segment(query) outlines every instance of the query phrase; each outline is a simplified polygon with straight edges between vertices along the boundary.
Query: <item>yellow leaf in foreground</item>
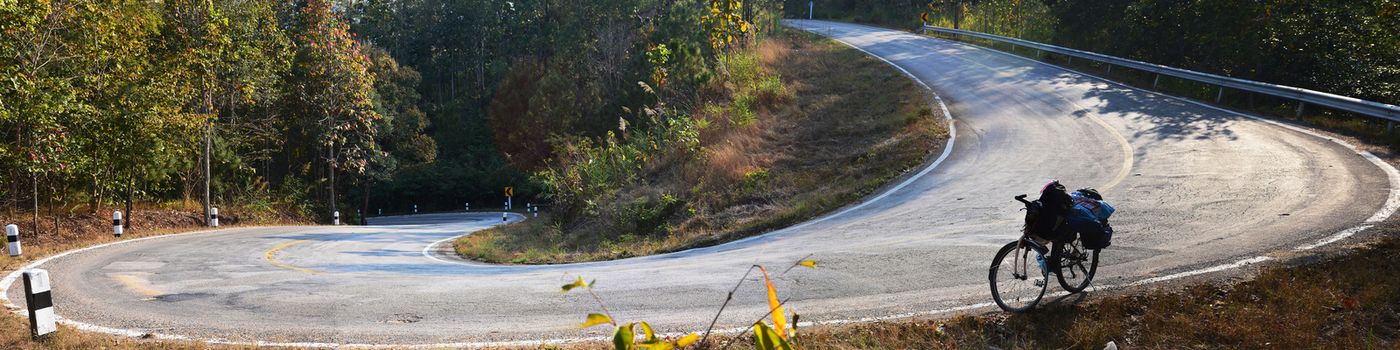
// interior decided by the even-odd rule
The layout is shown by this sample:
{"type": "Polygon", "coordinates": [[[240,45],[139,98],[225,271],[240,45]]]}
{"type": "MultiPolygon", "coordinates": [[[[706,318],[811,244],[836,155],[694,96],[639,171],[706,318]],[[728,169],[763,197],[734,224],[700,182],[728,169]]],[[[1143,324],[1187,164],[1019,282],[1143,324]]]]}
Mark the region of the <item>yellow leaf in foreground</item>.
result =
{"type": "Polygon", "coordinates": [[[775,329],[769,327],[762,322],[754,323],[754,348],[757,350],[793,350],[791,344],[785,340],[782,336],[778,335],[775,329]]]}
{"type": "Polygon", "coordinates": [[[585,322],[579,328],[587,328],[599,325],[606,324],[611,324],[612,322],[611,318],[606,315],[597,313],[590,313],[587,317],[585,322]]]}
{"type": "Polygon", "coordinates": [[[815,268],[817,263],[815,260],[800,260],[798,264],[805,267],[811,268],[815,268]]]}
{"type": "Polygon", "coordinates": [[[774,325],[773,329],[779,337],[786,338],[785,332],[786,328],[786,322],[785,315],[780,302],[777,296],[775,288],[768,275],[765,267],[758,266],[763,275],[766,286],[768,298],[770,306],[770,313],[774,325]]]}
{"type": "Polygon", "coordinates": [[[638,322],[639,326],[642,328],[645,342],[656,342],[657,340],[653,330],[649,324],[645,322],[638,322]]]}
{"type": "Polygon", "coordinates": [[[679,347],[683,347],[688,346],[698,341],[700,337],[698,334],[691,333],[675,341],[675,344],[679,347]]]}
{"type": "Polygon", "coordinates": [[[568,292],[576,288],[583,287],[587,286],[580,276],[576,281],[562,286],[562,292],[568,292]]]}

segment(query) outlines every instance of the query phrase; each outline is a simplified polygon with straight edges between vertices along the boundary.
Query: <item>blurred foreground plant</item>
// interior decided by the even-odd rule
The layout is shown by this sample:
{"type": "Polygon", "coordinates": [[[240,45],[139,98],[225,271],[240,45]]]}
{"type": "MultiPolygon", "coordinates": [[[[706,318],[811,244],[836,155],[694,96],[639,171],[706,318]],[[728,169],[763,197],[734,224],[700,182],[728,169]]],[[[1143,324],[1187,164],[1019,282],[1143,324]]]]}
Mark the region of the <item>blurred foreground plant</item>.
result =
{"type": "MultiPolygon", "coordinates": [[[[735,294],[755,268],[762,274],[770,309],[752,324],[754,335],[754,348],[758,350],[794,350],[792,343],[795,336],[798,315],[793,313],[790,329],[783,307],[789,299],[779,299],[773,283],[765,266],[756,264],[751,266],[728,293],[725,300],[705,331],[703,336],[691,333],[671,341],[665,341],[656,336],[651,326],[645,322],[627,323],[619,326],[601,299],[593,290],[594,281],[585,282],[581,276],[573,282],[562,286],[562,292],[566,293],[576,289],[583,289],[597,302],[603,313],[589,313],[580,328],[587,328],[607,324],[614,327],[613,342],[615,350],[647,349],[652,350],[665,350],[683,348],[697,343],[704,344],[722,314],[735,294]],[[636,343],[636,330],[639,326],[642,331],[643,338],[641,343],[636,343]],[[763,321],[770,318],[772,326],[763,321]]],[[[816,262],[805,257],[790,266],[777,276],[781,277],[797,266],[816,268],[816,262]]],[[[725,350],[732,344],[732,338],[718,347],[725,350]]],[[[700,345],[706,349],[710,346],[700,345]]]]}

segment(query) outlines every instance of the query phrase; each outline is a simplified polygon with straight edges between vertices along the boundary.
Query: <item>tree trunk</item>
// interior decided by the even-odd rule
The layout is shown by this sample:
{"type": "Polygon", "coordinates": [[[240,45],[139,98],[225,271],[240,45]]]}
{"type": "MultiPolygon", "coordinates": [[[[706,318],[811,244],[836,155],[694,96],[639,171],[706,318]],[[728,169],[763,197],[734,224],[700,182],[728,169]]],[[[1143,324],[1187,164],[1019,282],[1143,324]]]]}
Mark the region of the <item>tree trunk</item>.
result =
{"type": "Polygon", "coordinates": [[[369,212],[368,208],[371,185],[371,181],[367,180],[364,183],[364,187],[363,198],[361,208],[358,215],[362,225],[367,225],[367,217],[369,212]]]}
{"type": "Polygon", "coordinates": [[[32,222],[31,233],[34,237],[38,237],[39,225],[39,204],[38,179],[37,172],[31,171],[32,195],[32,222]]]}
{"type": "Polygon", "coordinates": [[[333,141],[328,149],[329,149],[329,162],[328,167],[329,175],[329,208],[333,214],[336,210],[336,182],[335,178],[336,170],[336,163],[335,144],[333,141]]]}
{"type": "Polygon", "coordinates": [[[58,192],[53,180],[50,176],[46,176],[46,181],[48,184],[50,190],[50,194],[46,199],[48,206],[48,215],[52,217],[54,231],[50,233],[49,237],[53,237],[61,233],[58,225],[59,223],[58,217],[55,212],[56,205],[54,202],[54,198],[58,192]]]}
{"type": "Polygon", "coordinates": [[[134,195],[134,175],[128,177],[127,192],[125,198],[125,212],[124,221],[122,222],[124,229],[130,229],[132,219],[133,221],[134,216],[132,212],[132,203],[134,195]]]}
{"type": "Polygon", "coordinates": [[[208,116],[211,112],[212,97],[209,91],[205,91],[205,103],[203,108],[206,120],[206,125],[204,138],[203,177],[204,182],[202,203],[204,210],[203,222],[207,226],[211,224],[210,220],[212,203],[210,194],[211,176],[212,139],[213,120],[208,116]]]}

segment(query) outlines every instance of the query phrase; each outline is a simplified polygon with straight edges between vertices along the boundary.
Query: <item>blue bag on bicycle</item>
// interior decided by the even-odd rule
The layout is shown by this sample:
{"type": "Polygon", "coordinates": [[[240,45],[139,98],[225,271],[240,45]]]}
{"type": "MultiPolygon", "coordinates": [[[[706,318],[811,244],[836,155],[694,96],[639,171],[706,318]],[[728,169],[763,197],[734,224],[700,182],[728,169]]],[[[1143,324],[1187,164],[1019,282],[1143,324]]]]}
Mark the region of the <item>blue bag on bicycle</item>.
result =
{"type": "Polygon", "coordinates": [[[1070,195],[1075,203],[1068,216],[1069,226],[1077,233],[1085,249],[1102,249],[1110,246],[1113,230],[1107,220],[1115,211],[1113,207],[1103,200],[1097,191],[1092,189],[1080,189],[1070,195]]]}

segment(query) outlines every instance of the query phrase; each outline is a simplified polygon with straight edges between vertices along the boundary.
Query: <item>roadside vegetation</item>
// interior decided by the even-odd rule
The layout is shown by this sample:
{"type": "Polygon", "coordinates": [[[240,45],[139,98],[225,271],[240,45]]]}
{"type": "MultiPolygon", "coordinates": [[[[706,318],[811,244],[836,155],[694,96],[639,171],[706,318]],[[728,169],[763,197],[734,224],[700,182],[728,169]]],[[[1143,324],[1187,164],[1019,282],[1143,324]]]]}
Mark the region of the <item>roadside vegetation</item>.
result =
{"type": "MultiPolygon", "coordinates": [[[[932,25],[996,34],[1214,74],[1315,90],[1389,104],[1400,104],[1400,33],[1400,2],[1385,0],[1318,2],[1278,0],[1249,2],[1222,0],[1183,2],[1155,0],[1124,0],[1110,1],[1076,0],[1044,1],[990,0],[986,1],[946,0],[922,2],[885,0],[877,1],[837,1],[817,7],[816,18],[860,22],[913,31],[920,26],[920,14],[927,13],[932,25]]],[[[1007,45],[961,36],[955,39],[1031,57],[1137,86],[1337,132],[1395,149],[1400,148],[1400,137],[1387,122],[1372,117],[1310,105],[1300,111],[1296,101],[1226,89],[1217,103],[1218,87],[1164,76],[1154,85],[1154,74],[1117,67],[1111,69],[1085,61],[1024,49],[1011,51],[1007,45]]],[[[785,1],[785,16],[807,18],[806,1],[785,1]]]]}
{"type": "Polygon", "coordinates": [[[707,99],[689,110],[665,109],[685,116],[673,117],[663,128],[561,144],[556,161],[539,174],[554,200],[547,217],[474,233],[458,240],[455,247],[464,257],[491,262],[524,263],[554,263],[614,259],[716,244],[788,226],[857,201],[926,160],[947,138],[943,115],[931,108],[931,96],[894,68],[843,45],[800,32],[786,31],[760,40],[750,49],[730,55],[725,76],[702,90],[707,99]]]}

